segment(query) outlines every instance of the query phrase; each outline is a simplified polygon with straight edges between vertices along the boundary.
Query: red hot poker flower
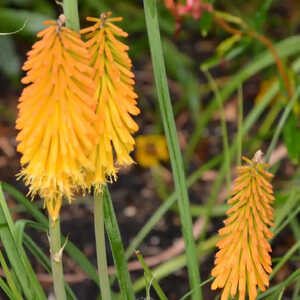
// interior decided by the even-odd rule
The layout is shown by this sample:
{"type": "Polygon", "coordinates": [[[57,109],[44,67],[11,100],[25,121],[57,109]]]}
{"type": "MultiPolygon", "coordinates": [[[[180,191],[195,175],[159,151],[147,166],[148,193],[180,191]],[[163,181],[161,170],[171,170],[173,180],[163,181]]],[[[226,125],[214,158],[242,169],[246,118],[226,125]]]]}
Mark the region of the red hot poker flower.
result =
{"type": "Polygon", "coordinates": [[[274,176],[264,169],[269,166],[263,163],[261,157],[261,151],[258,151],[252,161],[246,158],[243,158],[249,165],[237,167],[238,176],[234,184],[232,191],[232,196],[227,202],[233,206],[227,212],[228,217],[224,222],[225,226],[218,232],[221,238],[217,245],[219,249],[216,255],[215,262],[215,266],[212,271],[212,275],[215,279],[211,287],[212,289],[223,288],[221,300],[228,300],[229,294],[234,297],[238,292],[239,296],[239,300],[244,300],[247,290],[250,300],[254,300],[257,295],[257,285],[262,292],[269,284],[269,278],[268,274],[272,273],[270,253],[271,249],[268,239],[272,238],[273,235],[268,226],[273,226],[273,209],[271,205],[274,200],[273,190],[270,179],[274,176]]]}
{"type": "Polygon", "coordinates": [[[19,112],[15,127],[20,130],[17,138],[19,142],[18,151],[22,153],[21,161],[22,169],[20,176],[25,178],[25,182],[29,187],[32,196],[38,193],[45,200],[45,204],[53,220],[58,218],[63,196],[71,201],[74,190],[85,186],[85,176],[82,171],[83,167],[89,170],[95,168],[88,158],[88,155],[94,146],[96,131],[93,124],[96,123],[97,117],[94,111],[97,103],[94,98],[95,86],[93,79],[94,71],[89,65],[90,61],[89,53],[84,42],[81,41],[79,34],[63,26],[65,18],[62,14],[58,21],[44,21],[49,26],[37,34],[40,39],[33,46],[23,67],[27,73],[21,82],[28,85],[24,89],[19,100],[19,112]]]}

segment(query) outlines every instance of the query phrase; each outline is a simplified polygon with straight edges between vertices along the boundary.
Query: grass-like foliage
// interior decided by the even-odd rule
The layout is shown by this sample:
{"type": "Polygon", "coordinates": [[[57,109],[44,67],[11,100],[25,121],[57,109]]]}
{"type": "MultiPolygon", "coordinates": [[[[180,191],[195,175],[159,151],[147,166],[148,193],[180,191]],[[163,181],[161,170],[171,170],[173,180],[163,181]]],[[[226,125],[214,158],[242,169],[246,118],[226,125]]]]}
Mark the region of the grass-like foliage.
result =
{"type": "Polygon", "coordinates": [[[57,300],[81,299],[73,285],[89,283],[97,299],[110,300],[160,299],[225,300],[285,299],[298,300],[300,296],[300,273],[298,269],[300,248],[300,192],[299,101],[300,41],[296,12],[300,7],[297,1],[279,4],[271,0],[249,0],[245,6],[238,6],[232,1],[188,0],[100,1],[86,0],[79,3],[75,0],[54,1],[38,0],[34,1],[5,1],[7,6],[0,5],[0,70],[13,85],[25,84],[18,101],[8,104],[0,98],[0,239],[0,297],[17,300],[47,300],[53,291],[57,300]],[[73,226],[65,237],[65,218],[80,210],[80,218],[94,220],[91,229],[95,234],[95,259],[86,253],[85,245],[74,243],[73,226]],[[169,233],[170,220],[176,224],[176,233],[167,249],[157,245],[158,253],[149,256],[147,244],[152,233],[160,237],[160,229],[169,233]],[[141,227],[127,228],[129,218],[141,227]],[[22,69],[21,63],[25,48],[29,50],[22,69]],[[16,175],[20,189],[28,191],[23,194],[11,178],[16,175]],[[14,174],[5,176],[13,168],[14,174]],[[275,16],[275,10],[284,12],[275,16]]]}

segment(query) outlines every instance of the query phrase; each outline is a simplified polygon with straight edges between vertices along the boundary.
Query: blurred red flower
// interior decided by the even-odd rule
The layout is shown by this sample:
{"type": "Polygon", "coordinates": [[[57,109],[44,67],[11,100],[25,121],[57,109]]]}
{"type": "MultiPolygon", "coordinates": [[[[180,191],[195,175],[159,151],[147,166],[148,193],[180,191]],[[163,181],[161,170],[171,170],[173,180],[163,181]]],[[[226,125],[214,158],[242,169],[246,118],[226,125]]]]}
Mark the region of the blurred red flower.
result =
{"type": "Polygon", "coordinates": [[[165,1],[165,5],[166,7],[176,19],[175,32],[177,35],[181,27],[182,20],[182,16],[190,15],[191,16],[195,19],[199,19],[204,11],[212,11],[212,5],[208,3],[203,3],[202,0],[186,0],[185,4],[182,3],[184,2],[176,2],[176,0],[163,0],[165,1]]]}

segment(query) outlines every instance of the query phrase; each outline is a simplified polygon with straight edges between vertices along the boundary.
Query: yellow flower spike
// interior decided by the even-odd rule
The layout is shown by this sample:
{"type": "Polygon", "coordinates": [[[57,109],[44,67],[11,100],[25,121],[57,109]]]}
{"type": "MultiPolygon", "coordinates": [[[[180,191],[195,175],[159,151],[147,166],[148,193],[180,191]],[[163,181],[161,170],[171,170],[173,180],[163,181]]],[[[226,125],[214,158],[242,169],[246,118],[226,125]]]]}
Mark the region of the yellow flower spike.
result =
{"type": "Polygon", "coordinates": [[[158,165],[160,161],[168,161],[169,157],[167,145],[165,137],[160,135],[142,135],[136,138],[136,153],[135,157],[138,164],[144,167],[149,167],[153,166],[158,165]]]}
{"type": "Polygon", "coordinates": [[[18,177],[23,177],[31,195],[39,194],[45,201],[45,205],[53,220],[58,218],[63,196],[71,202],[74,191],[85,187],[85,177],[83,167],[91,171],[95,168],[87,157],[94,147],[97,134],[93,124],[97,123],[98,118],[95,112],[97,103],[94,97],[96,87],[93,80],[94,70],[90,66],[90,57],[85,43],[81,41],[79,34],[63,26],[65,18],[62,14],[57,21],[45,21],[49,26],[37,34],[40,39],[33,46],[23,67],[27,73],[21,82],[29,85],[25,87],[19,100],[19,112],[16,127],[19,131],[17,138],[19,142],[18,151],[22,153],[21,161],[22,169],[18,177]]]}
{"type": "Polygon", "coordinates": [[[129,47],[117,39],[120,37],[127,37],[128,34],[112,23],[122,21],[122,18],[110,18],[111,12],[101,14],[100,18],[87,17],[87,20],[95,23],[94,25],[84,29],[80,32],[86,34],[88,48],[91,55],[91,65],[95,70],[94,81],[97,87],[96,94],[96,98],[98,101],[96,112],[99,119],[98,134],[98,144],[90,156],[91,160],[96,167],[95,172],[87,172],[87,179],[90,185],[98,187],[109,180],[116,179],[117,169],[116,165],[128,165],[134,162],[129,153],[134,149],[135,141],[132,134],[138,130],[138,126],[131,115],[138,115],[140,111],[137,107],[137,95],[134,91],[134,75],[131,71],[132,64],[127,52],[129,47]]]}
{"type": "Polygon", "coordinates": [[[238,300],[244,300],[248,290],[249,299],[254,300],[257,295],[257,285],[262,292],[269,286],[269,274],[272,272],[270,255],[271,249],[268,239],[272,238],[272,233],[269,229],[269,226],[273,226],[273,210],[270,204],[274,201],[273,190],[272,186],[269,181],[274,176],[265,170],[269,165],[262,163],[262,151],[257,151],[252,161],[244,157],[243,158],[248,165],[237,167],[238,176],[234,183],[231,197],[227,202],[232,206],[227,212],[227,218],[224,222],[225,226],[219,230],[220,240],[217,244],[219,250],[216,254],[215,265],[211,273],[215,278],[211,287],[212,289],[223,288],[221,300],[227,300],[229,295],[234,296],[238,293],[238,300]]]}

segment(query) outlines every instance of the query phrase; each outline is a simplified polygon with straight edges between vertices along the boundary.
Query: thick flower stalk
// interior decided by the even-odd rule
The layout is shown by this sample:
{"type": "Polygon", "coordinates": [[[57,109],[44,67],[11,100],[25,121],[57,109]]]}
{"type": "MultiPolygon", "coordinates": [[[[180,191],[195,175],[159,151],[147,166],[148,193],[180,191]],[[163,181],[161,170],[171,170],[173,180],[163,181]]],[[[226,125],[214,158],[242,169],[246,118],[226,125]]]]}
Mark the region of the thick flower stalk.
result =
{"type": "Polygon", "coordinates": [[[94,96],[96,87],[93,79],[94,69],[90,67],[90,57],[85,43],[80,39],[80,35],[63,26],[65,18],[62,14],[58,21],[44,21],[49,26],[37,34],[40,39],[33,46],[23,67],[27,73],[21,82],[29,85],[25,87],[19,100],[19,113],[16,126],[20,131],[16,139],[20,142],[17,150],[22,153],[21,163],[22,169],[20,176],[25,178],[25,182],[29,187],[30,193],[33,197],[37,192],[43,199],[53,221],[58,217],[63,195],[70,201],[75,190],[85,186],[85,173],[82,168],[92,171],[94,167],[88,156],[95,145],[96,130],[93,124],[97,124],[97,117],[95,113],[96,103],[94,96]]]}
{"type": "Polygon", "coordinates": [[[211,275],[216,277],[212,285],[211,289],[223,288],[221,300],[228,300],[229,294],[234,297],[238,292],[239,300],[244,300],[246,295],[246,290],[248,291],[249,299],[254,300],[257,295],[257,285],[262,292],[269,284],[269,274],[272,272],[270,255],[271,249],[268,239],[272,238],[272,233],[268,227],[273,225],[273,209],[270,204],[274,201],[273,190],[270,179],[274,176],[264,169],[269,166],[263,163],[261,156],[262,152],[258,151],[252,161],[246,158],[243,158],[249,165],[237,167],[238,176],[234,184],[232,192],[232,196],[227,202],[233,206],[227,212],[228,218],[224,221],[225,225],[219,232],[221,238],[217,245],[219,249],[216,255],[215,266],[211,275]]]}
{"type": "Polygon", "coordinates": [[[94,81],[97,87],[96,92],[96,98],[98,102],[96,112],[100,120],[100,126],[98,126],[98,145],[91,154],[90,159],[96,167],[95,172],[87,173],[88,182],[98,188],[108,180],[116,178],[117,170],[117,165],[124,166],[134,163],[129,153],[134,149],[135,141],[132,134],[138,130],[138,126],[131,116],[139,114],[139,110],[137,107],[137,95],[134,91],[134,75],[131,71],[132,64],[127,52],[130,48],[119,40],[120,37],[127,37],[127,33],[112,23],[123,20],[120,18],[110,18],[110,13],[103,13],[100,19],[87,16],[87,20],[96,23],[92,26],[80,31],[86,35],[87,43],[91,56],[91,65],[95,70],[94,81]]]}

